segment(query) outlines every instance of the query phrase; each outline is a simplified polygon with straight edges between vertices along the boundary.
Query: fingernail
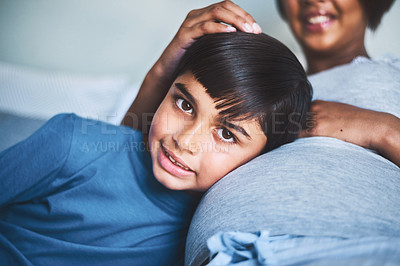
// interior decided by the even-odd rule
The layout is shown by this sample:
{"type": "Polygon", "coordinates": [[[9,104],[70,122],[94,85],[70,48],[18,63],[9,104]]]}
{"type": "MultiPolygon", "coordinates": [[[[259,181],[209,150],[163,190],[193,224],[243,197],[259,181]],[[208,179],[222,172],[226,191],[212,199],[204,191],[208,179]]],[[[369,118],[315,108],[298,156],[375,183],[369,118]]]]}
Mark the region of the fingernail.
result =
{"type": "Polygon", "coordinates": [[[229,32],[236,32],[236,28],[232,26],[227,26],[226,31],[229,32]]]}
{"type": "Polygon", "coordinates": [[[255,33],[261,33],[262,31],[261,27],[256,23],[254,23],[252,24],[252,28],[253,28],[255,33]]]}
{"type": "Polygon", "coordinates": [[[245,22],[244,27],[247,33],[248,32],[253,32],[253,28],[249,25],[251,24],[246,23],[245,22]]]}

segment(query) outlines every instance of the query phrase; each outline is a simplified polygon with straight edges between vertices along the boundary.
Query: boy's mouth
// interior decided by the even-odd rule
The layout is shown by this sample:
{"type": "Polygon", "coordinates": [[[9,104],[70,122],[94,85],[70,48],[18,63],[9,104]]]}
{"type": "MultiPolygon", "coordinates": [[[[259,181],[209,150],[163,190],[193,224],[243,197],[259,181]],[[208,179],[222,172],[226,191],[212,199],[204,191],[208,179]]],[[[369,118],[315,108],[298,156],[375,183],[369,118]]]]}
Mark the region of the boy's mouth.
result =
{"type": "Polygon", "coordinates": [[[184,169],[185,170],[189,171],[190,169],[182,164],[182,163],[179,162],[172,156],[170,154],[164,147],[162,147],[165,154],[170,161],[174,164],[184,169]]]}
{"type": "Polygon", "coordinates": [[[171,173],[175,175],[181,176],[185,176],[190,175],[194,173],[194,171],[187,166],[184,162],[178,158],[171,152],[168,150],[162,145],[161,144],[162,154],[159,158],[160,162],[164,169],[171,173]]]}

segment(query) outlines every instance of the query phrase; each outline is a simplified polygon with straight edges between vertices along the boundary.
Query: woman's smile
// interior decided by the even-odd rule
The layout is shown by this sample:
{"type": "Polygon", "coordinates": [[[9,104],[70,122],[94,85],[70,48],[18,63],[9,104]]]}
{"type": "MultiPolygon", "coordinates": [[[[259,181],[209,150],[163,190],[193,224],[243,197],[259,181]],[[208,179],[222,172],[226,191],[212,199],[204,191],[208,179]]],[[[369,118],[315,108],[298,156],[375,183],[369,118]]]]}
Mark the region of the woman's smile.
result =
{"type": "Polygon", "coordinates": [[[285,0],[283,3],[284,16],[297,40],[302,48],[307,60],[309,74],[315,73],[328,68],[332,67],[332,65],[338,65],[350,62],[354,59],[355,55],[367,55],[364,44],[365,31],[367,26],[367,19],[364,14],[362,6],[358,0],[335,0],[313,1],[285,0]]]}
{"type": "Polygon", "coordinates": [[[311,11],[303,13],[300,20],[303,22],[303,28],[307,31],[313,33],[322,32],[322,31],[327,29],[333,24],[336,19],[336,16],[324,10],[320,10],[318,11],[311,11]]]}

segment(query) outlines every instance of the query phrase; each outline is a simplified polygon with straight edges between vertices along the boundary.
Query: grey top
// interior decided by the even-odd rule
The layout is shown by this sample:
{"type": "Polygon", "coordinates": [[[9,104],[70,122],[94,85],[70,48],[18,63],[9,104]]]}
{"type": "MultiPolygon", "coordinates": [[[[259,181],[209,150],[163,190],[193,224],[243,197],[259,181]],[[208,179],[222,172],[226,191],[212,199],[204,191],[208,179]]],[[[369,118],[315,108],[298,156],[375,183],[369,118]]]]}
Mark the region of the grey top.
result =
{"type": "MultiPolygon", "coordinates": [[[[282,234],[294,234],[298,235],[352,237],[365,236],[400,236],[400,170],[396,165],[377,154],[361,147],[336,139],[324,137],[316,137],[297,140],[261,156],[232,172],[217,183],[205,194],[192,220],[186,246],[186,265],[200,265],[208,256],[206,241],[210,236],[219,231],[231,231],[236,230],[252,232],[263,230],[269,230],[271,235],[282,234]]],[[[310,77],[314,90],[314,99],[339,101],[365,108],[388,112],[400,116],[400,60],[386,57],[374,60],[363,58],[357,58],[350,64],[338,67],[310,77]]]]}
{"type": "Polygon", "coordinates": [[[350,64],[341,66],[316,74],[310,76],[309,79],[313,86],[314,90],[314,99],[342,102],[363,108],[371,109],[377,111],[388,112],[400,117],[400,58],[387,56],[371,60],[364,57],[358,57],[350,64]]]}

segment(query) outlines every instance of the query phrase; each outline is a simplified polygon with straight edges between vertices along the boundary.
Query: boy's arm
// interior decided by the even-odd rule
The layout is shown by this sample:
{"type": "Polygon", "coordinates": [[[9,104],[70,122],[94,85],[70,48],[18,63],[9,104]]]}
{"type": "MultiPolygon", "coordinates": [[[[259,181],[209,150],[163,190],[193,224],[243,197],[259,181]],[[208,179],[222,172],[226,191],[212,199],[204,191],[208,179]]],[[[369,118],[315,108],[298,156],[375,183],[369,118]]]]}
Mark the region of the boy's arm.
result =
{"type": "Polygon", "coordinates": [[[182,56],[190,45],[198,38],[206,34],[236,31],[236,28],[242,31],[256,33],[261,33],[261,30],[252,17],[241,8],[230,1],[225,1],[211,5],[201,9],[193,10],[189,13],[175,36],[146,76],[143,82],[136,98],[121,123],[142,131],[144,135],[148,134],[151,118],[164,98],[173,81],[173,74],[182,56]],[[219,23],[223,22],[229,25],[219,23]]]}
{"type": "Polygon", "coordinates": [[[0,153],[0,208],[4,207],[9,204],[24,202],[30,200],[40,197],[49,193],[55,189],[52,184],[59,171],[63,165],[68,156],[72,138],[73,124],[73,119],[71,115],[58,115],[50,120],[36,132],[25,140],[7,149],[0,153]]]}
{"type": "Polygon", "coordinates": [[[336,138],[379,152],[380,154],[400,167],[400,119],[397,117],[388,113],[380,112],[361,108],[346,104],[336,102],[320,101],[318,100],[313,102],[311,109],[312,116],[312,120],[308,122],[308,129],[304,130],[300,135],[301,137],[324,136],[336,138]]]}

